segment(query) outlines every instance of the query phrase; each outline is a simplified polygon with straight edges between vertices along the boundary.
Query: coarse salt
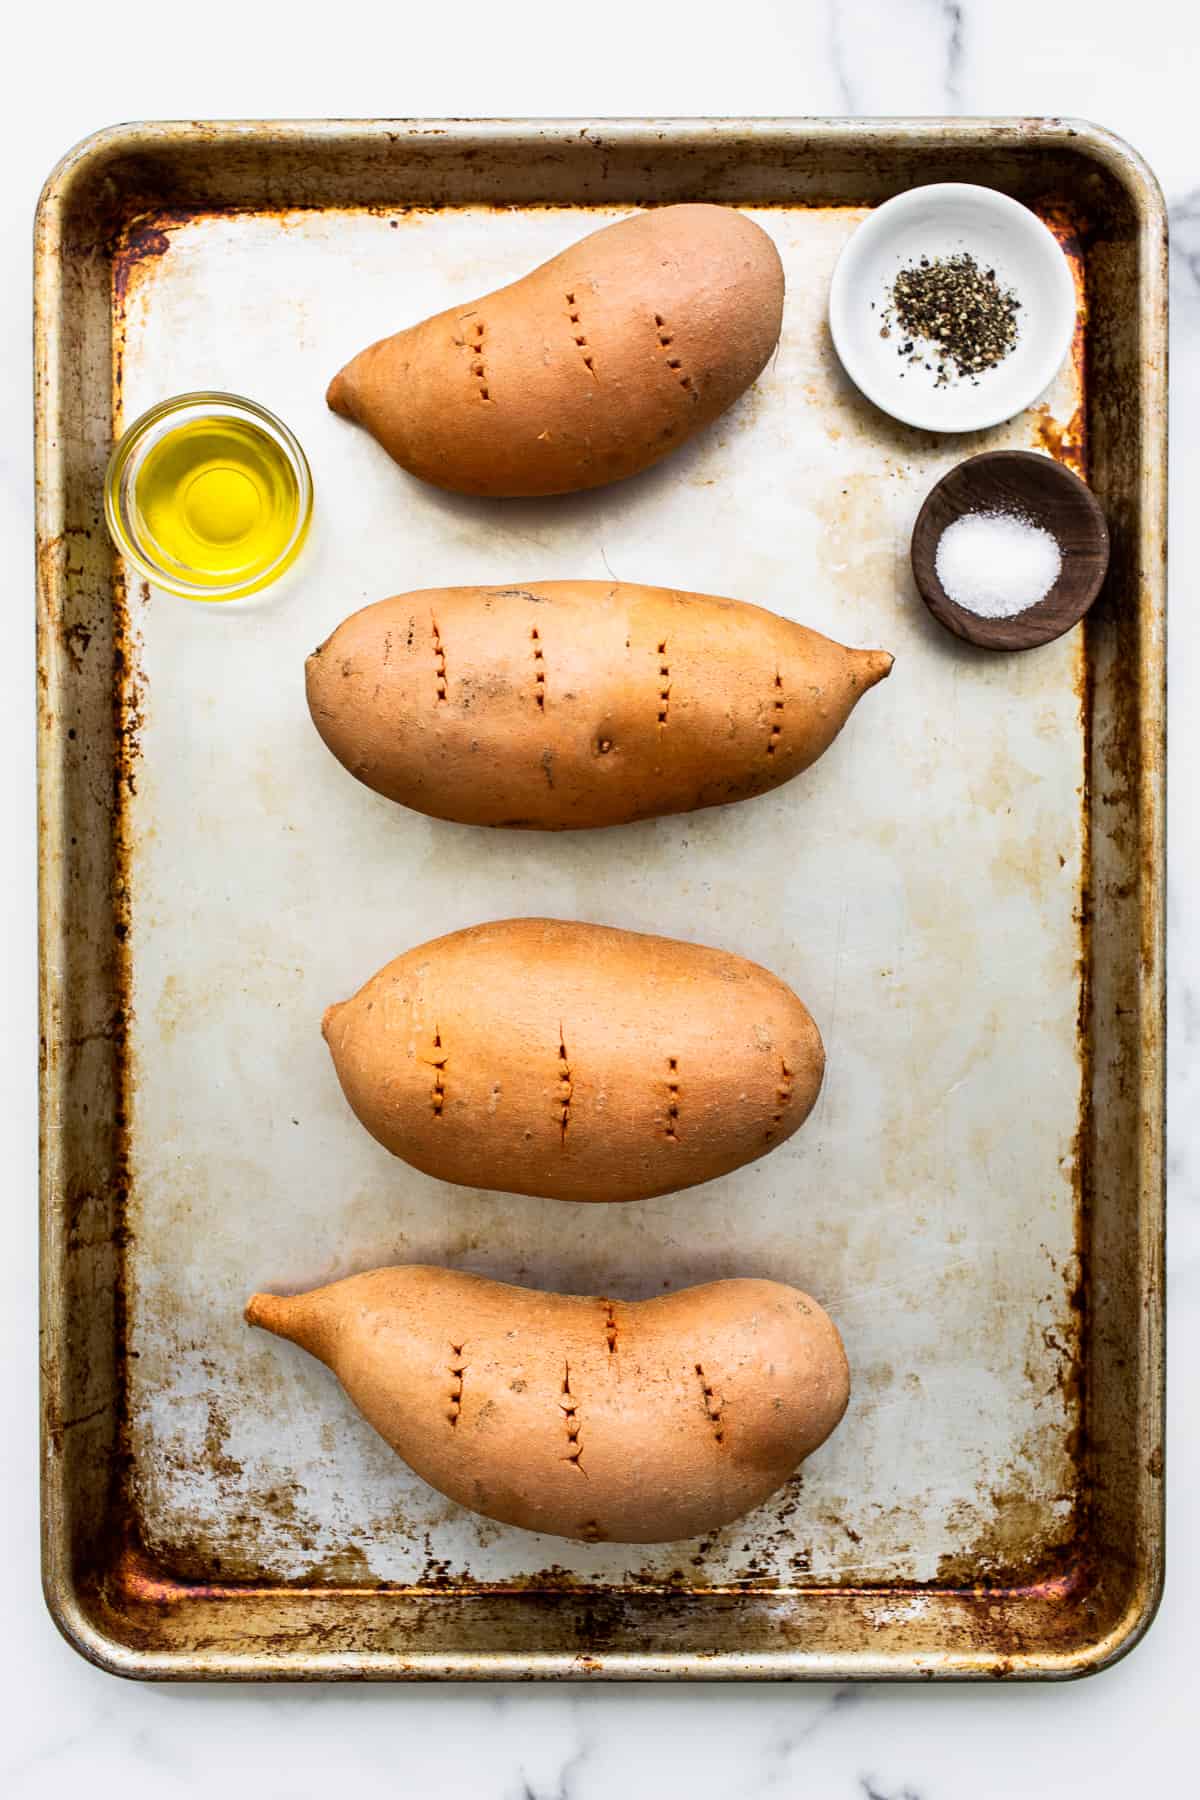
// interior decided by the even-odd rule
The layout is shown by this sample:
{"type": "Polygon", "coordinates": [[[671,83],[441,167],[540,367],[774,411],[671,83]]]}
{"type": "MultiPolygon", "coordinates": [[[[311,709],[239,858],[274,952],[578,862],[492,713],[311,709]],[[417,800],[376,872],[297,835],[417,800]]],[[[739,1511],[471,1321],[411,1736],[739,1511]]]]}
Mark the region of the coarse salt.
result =
{"type": "Polygon", "coordinates": [[[996,619],[1014,617],[1044,599],[1060,575],[1062,561],[1059,543],[1052,534],[1020,513],[993,511],[963,514],[942,532],[936,550],[936,571],[944,591],[954,603],[980,617],[996,619]]]}

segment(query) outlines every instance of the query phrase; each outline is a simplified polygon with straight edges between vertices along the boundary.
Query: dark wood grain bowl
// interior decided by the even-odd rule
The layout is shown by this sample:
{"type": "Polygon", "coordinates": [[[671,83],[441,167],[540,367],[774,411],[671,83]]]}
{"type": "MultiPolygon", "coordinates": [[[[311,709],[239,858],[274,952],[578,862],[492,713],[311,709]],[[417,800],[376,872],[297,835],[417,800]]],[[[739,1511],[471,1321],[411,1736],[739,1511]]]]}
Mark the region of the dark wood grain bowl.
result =
{"type": "Polygon", "coordinates": [[[1087,485],[1073,472],[1045,455],[1026,451],[1008,450],[983,453],[960,463],[938,482],[923,502],[911,537],[911,562],[917,586],[931,613],[945,628],[966,641],[989,649],[1019,651],[1047,644],[1073,627],[1085,615],[1100,591],[1109,561],[1109,536],[1103,510],[1087,485]],[[964,513],[1016,512],[1053,534],[1061,548],[1062,566],[1054,586],[1042,600],[1011,618],[984,618],[955,603],[944,590],[936,571],[937,546],[944,530],[964,513]]]}

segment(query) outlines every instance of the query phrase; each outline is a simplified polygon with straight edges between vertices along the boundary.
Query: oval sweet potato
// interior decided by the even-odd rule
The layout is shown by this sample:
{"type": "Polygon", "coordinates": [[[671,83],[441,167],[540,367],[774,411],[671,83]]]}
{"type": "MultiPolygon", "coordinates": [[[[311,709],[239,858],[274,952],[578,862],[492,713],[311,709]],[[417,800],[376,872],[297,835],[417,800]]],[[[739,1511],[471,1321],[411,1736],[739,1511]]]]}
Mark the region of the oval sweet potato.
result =
{"type": "Polygon", "coordinates": [[[439,314],[363,349],[333,380],[326,396],[332,410],[365,426],[403,469],[440,487],[477,496],[540,496],[591,488],[645,470],[719,416],[759,376],[780,335],[784,283],[781,261],[771,238],[754,222],[727,207],[690,203],[641,214],[602,228],[507,287],[439,314]]]}
{"type": "Polygon", "coordinates": [[[379,793],[432,816],[473,824],[557,829],[602,826],[727,803],[771,790],[806,768],[830,745],[861,695],[889,672],[893,659],[884,651],[851,650],[753,604],[628,583],[549,582],[520,587],[434,589],[387,599],[353,614],[307,661],[306,682],[311,715],[324,741],[347,769],[379,793]]]}
{"type": "Polygon", "coordinates": [[[792,1287],[766,1280],[722,1280],[639,1303],[540,1293],[441,1268],[410,1266],[378,1269],[293,1298],[258,1293],[246,1307],[247,1320],[303,1347],[329,1365],[368,1421],[420,1477],[467,1508],[512,1525],[583,1541],[650,1542],[679,1540],[718,1528],[765,1500],[838,1425],[849,1398],[849,1369],[837,1328],[816,1302],[792,1287]]]}
{"type": "Polygon", "coordinates": [[[673,940],[579,923],[515,919],[468,928],[419,946],[393,960],[348,1001],[328,1008],[322,1026],[347,1101],[366,1129],[391,1152],[431,1176],[472,1187],[587,1201],[634,1200],[673,1191],[716,1177],[771,1150],[798,1129],[816,1101],[825,1057],[818,1029],[797,995],[766,970],[736,955],[673,940]]]}

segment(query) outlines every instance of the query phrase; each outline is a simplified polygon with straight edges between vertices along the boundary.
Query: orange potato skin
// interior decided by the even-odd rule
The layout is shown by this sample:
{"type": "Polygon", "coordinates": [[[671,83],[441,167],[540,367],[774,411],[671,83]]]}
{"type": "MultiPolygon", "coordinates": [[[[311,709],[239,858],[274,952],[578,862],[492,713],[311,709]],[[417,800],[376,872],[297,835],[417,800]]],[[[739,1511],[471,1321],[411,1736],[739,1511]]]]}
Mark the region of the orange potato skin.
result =
{"type": "Polygon", "coordinates": [[[326,398],[332,410],[365,426],[403,469],[439,487],[480,496],[542,496],[592,488],[645,470],[718,417],[752,384],[775,348],[781,329],[784,277],[776,245],[758,225],[729,207],[689,203],[636,215],[591,234],[513,284],[451,308],[365,348],[332,380],[326,398]]]}
{"type": "Polygon", "coordinates": [[[765,1500],[837,1426],[849,1400],[849,1370],[838,1330],[817,1303],[794,1288],[768,1280],[721,1280],[639,1303],[540,1293],[440,1267],[380,1268],[292,1298],[259,1293],[247,1304],[246,1319],[300,1345],[329,1365],[369,1422],[421,1478],[465,1507],[508,1524],[583,1541],[648,1542],[681,1540],[719,1528],[765,1500]]]}
{"type": "Polygon", "coordinates": [[[604,826],[728,803],[772,790],[808,767],[832,742],[860,696],[889,672],[893,659],[884,651],[852,650],[755,605],[639,584],[559,581],[521,587],[432,589],[384,600],[352,614],[306,662],[306,687],[311,716],[323,740],[348,770],[379,793],[428,815],[465,823],[553,830],[604,826]]]}
{"type": "Polygon", "coordinates": [[[767,971],[737,955],[673,940],[574,922],[515,918],[468,928],[414,948],[387,965],[346,1002],[327,1009],[322,1026],[346,1099],[365,1128],[391,1152],[432,1177],[476,1188],[585,1201],[640,1200],[702,1183],[767,1153],[799,1128],[816,1102],[824,1070],[824,1052],[817,1026],[795,993],[767,971]]]}

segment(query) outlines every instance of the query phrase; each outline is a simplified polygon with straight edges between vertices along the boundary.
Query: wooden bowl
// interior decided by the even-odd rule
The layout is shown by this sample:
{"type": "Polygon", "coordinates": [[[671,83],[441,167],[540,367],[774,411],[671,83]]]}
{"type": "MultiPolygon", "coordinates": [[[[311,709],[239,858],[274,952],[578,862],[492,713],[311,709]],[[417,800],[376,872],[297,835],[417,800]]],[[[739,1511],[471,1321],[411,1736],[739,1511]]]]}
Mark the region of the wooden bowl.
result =
{"type": "Polygon", "coordinates": [[[912,533],[911,562],[918,588],[932,615],[947,629],[968,642],[991,649],[1024,650],[1048,643],[1073,627],[1093,604],[1103,582],[1109,561],[1109,536],[1103,511],[1088,486],[1071,471],[1043,454],[1011,450],[984,453],[963,461],[938,482],[924,501],[912,533]],[[937,546],[944,530],[964,513],[1017,512],[1051,533],[1058,540],[1063,564],[1056,582],[1043,599],[1017,615],[986,619],[953,602],[944,590],[936,571],[937,546]]]}

